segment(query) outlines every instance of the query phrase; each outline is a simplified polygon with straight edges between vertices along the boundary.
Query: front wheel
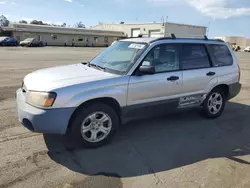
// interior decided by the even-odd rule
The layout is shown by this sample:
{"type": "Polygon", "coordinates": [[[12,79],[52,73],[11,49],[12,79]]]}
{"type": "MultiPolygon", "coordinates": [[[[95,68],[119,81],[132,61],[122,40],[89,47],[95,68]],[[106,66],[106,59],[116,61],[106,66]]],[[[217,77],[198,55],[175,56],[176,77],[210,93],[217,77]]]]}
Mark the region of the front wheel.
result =
{"type": "Polygon", "coordinates": [[[210,119],[216,118],[220,116],[224,110],[225,105],[226,101],[225,95],[223,91],[220,89],[215,89],[211,91],[206,98],[203,104],[203,114],[208,118],[212,118],[210,119]]]}
{"type": "Polygon", "coordinates": [[[89,106],[83,107],[78,113],[72,123],[67,135],[70,140],[74,139],[72,143],[76,146],[93,148],[101,146],[107,143],[112,139],[116,132],[119,124],[119,119],[114,109],[108,105],[100,103],[96,103],[89,106]]]}

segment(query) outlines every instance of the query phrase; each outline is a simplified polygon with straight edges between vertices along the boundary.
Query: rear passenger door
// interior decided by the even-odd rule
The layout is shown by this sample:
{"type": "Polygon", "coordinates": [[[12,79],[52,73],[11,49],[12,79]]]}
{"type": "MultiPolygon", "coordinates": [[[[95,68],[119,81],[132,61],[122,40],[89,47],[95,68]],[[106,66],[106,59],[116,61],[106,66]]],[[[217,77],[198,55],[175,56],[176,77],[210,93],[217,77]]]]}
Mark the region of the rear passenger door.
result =
{"type": "Polygon", "coordinates": [[[207,47],[203,44],[189,43],[191,44],[183,44],[182,47],[182,55],[181,68],[183,72],[183,95],[186,96],[201,96],[204,94],[208,93],[217,83],[217,69],[212,66],[212,62],[210,57],[208,53],[207,47]]]}

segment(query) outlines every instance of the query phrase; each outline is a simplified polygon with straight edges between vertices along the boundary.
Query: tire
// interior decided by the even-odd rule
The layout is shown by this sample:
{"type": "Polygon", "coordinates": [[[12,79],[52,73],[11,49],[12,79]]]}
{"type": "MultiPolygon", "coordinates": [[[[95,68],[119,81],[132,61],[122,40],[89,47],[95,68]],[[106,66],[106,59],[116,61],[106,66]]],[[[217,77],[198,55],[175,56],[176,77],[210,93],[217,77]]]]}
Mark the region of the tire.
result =
{"type": "Polygon", "coordinates": [[[66,136],[71,143],[75,147],[81,147],[94,148],[99,147],[108,143],[114,136],[119,126],[119,119],[115,110],[111,107],[105,104],[101,103],[96,103],[91,105],[83,107],[76,115],[76,116],[72,122],[66,136]],[[100,119],[106,117],[107,120],[101,123],[100,119]],[[100,129],[104,129],[106,133],[106,136],[100,129]],[[93,140],[96,134],[96,140],[93,140]],[[93,138],[91,138],[93,134],[93,138]],[[90,119],[93,118],[93,120],[90,119]],[[96,120],[96,125],[95,123],[96,120]]]}
{"type": "Polygon", "coordinates": [[[226,99],[224,91],[221,89],[217,88],[213,90],[208,94],[208,95],[204,101],[202,106],[203,108],[203,114],[206,118],[213,119],[218,118],[223,112],[225,107],[226,101],[226,99]],[[216,103],[217,101],[217,105],[216,103]],[[213,104],[214,102],[214,106],[213,104]]]}

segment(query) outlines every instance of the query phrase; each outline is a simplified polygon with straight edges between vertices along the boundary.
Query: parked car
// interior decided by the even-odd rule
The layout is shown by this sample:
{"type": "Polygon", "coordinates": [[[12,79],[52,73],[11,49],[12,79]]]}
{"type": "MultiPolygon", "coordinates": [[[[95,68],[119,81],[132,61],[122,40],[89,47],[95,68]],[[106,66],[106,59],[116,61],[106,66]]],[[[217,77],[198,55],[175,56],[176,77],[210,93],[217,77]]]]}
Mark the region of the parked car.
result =
{"type": "Polygon", "coordinates": [[[221,115],[228,100],[239,94],[241,88],[240,79],[240,70],[234,52],[225,42],[221,41],[204,39],[180,39],[174,38],[132,38],[118,41],[94,58],[91,62],[43,69],[29,74],[24,78],[22,86],[16,93],[17,106],[19,121],[30,130],[36,132],[65,135],[79,145],[90,147],[96,147],[107,143],[115,134],[120,124],[136,118],[147,117],[179,109],[196,107],[201,109],[206,118],[216,118],[221,115]]]}
{"type": "Polygon", "coordinates": [[[21,47],[22,46],[35,47],[39,47],[43,46],[43,42],[41,41],[36,40],[38,39],[32,38],[29,38],[25,39],[26,40],[20,42],[21,47]]]}
{"type": "Polygon", "coordinates": [[[249,46],[245,48],[244,51],[245,52],[250,52],[250,46],[249,46]]]}
{"type": "Polygon", "coordinates": [[[235,43],[232,44],[232,49],[237,52],[237,51],[241,50],[240,46],[235,43]]]}
{"type": "Polygon", "coordinates": [[[11,37],[0,37],[0,46],[18,46],[18,41],[11,37]]]}

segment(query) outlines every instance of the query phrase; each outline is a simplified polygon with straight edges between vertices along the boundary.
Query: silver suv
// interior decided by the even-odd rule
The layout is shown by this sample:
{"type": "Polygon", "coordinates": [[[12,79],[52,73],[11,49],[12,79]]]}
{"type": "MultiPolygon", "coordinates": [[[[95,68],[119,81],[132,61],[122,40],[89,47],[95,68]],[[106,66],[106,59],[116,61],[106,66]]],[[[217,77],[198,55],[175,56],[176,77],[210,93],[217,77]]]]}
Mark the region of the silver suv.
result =
{"type": "Polygon", "coordinates": [[[228,100],[234,97],[239,93],[241,88],[240,79],[240,70],[234,53],[228,45],[222,41],[203,39],[180,39],[172,36],[168,38],[133,38],[117,41],[90,62],[44,69],[28,74],[24,79],[22,87],[16,92],[19,121],[30,130],[36,132],[66,135],[78,144],[90,147],[96,147],[107,143],[115,134],[120,124],[136,118],[147,117],[175,109],[195,107],[200,107],[207,118],[216,118],[221,115],[228,100]]]}

